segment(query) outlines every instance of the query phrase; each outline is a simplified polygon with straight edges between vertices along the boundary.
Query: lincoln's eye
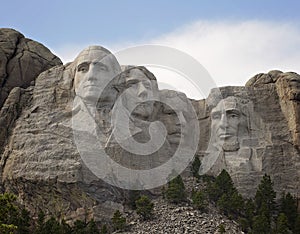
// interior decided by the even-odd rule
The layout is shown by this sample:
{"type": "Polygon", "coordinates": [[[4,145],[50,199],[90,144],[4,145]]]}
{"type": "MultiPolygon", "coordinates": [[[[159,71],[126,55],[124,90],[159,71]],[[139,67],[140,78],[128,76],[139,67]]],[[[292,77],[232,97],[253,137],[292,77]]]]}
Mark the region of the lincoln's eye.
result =
{"type": "Polygon", "coordinates": [[[212,117],[211,115],[212,119],[216,120],[217,119],[221,119],[221,114],[217,112],[218,113],[212,113],[212,117]]]}

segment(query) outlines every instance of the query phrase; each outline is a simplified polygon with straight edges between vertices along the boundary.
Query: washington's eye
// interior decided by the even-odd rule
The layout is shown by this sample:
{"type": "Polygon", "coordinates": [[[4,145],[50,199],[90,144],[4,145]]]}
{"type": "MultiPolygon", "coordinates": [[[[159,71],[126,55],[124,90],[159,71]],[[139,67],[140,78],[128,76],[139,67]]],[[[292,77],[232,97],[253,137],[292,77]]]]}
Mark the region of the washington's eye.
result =
{"type": "Polygon", "coordinates": [[[78,65],[77,70],[79,72],[87,72],[89,68],[89,64],[85,63],[81,63],[83,64],[78,65]]]}

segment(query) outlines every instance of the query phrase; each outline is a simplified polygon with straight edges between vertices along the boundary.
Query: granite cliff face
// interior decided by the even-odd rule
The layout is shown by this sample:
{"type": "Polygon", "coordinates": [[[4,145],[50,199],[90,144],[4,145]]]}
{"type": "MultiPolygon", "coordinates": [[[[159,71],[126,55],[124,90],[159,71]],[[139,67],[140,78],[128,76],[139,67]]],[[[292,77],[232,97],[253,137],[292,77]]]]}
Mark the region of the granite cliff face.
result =
{"type": "MultiPolygon", "coordinates": [[[[275,190],[279,196],[282,191],[290,192],[296,196],[299,192],[300,173],[299,139],[298,131],[299,123],[297,119],[299,114],[297,95],[297,88],[300,81],[298,74],[292,73],[285,73],[278,71],[272,71],[266,74],[259,74],[249,80],[245,87],[223,87],[218,90],[221,94],[221,98],[225,100],[229,97],[234,97],[242,100],[247,103],[245,113],[246,123],[241,123],[247,126],[247,137],[239,137],[239,146],[235,149],[224,149],[225,144],[223,141],[223,149],[214,151],[210,149],[210,143],[212,132],[201,139],[199,155],[203,158],[213,157],[217,154],[214,166],[207,172],[216,175],[223,168],[227,169],[231,175],[237,187],[242,194],[246,196],[253,196],[260,179],[265,173],[272,176],[275,190]]],[[[205,101],[205,106],[202,101],[196,103],[200,113],[205,113],[207,114],[199,119],[200,125],[205,127],[203,129],[213,128],[211,124],[211,110],[214,110],[219,101],[219,93],[212,90],[211,94],[205,101]]]]}
{"type": "Polygon", "coordinates": [[[61,60],[50,52],[45,46],[37,42],[24,37],[22,34],[12,29],[2,28],[0,30],[0,108],[2,113],[0,119],[1,123],[0,128],[0,152],[2,152],[2,147],[6,142],[8,137],[8,133],[21,112],[22,108],[26,105],[26,101],[31,97],[32,88],[25,89],[31,85],[33,85],[37,76],[42,72],[54,66],[62,64],[61,60]],[[12,92],[4,107],[3,105],[10,92],[10,91],[15,88],[12,92]]]}
{"type": "MultiPolygon", "coordinates": [[[[3,80],[12,80],[13,85],[9,82],[4,82],[3,89],[9,95],[3,99],[3,105],[0,111],[1,136],[0,141],[0,187],[2,191],[10,191],[19,195],[19,199],[32,213],[37,214],[41,208],[47,213],[67,220],[82,219],[109,220],[116,209],[122,210],[128,186],[147,187],[150,182],[133,172],[131,180],[121,180],[123,171],[151,169],[168,162],[177,149],[182,157],[172,161],[168,169],[176,168],[165,174],[157,174],[157,184],[161,186],[159,178],[182,172],[176,165],[188,162],[188,155],[195,151],[202,160],[202,168],[198,173],[216,175],[223,169],[228,170],[240,192],[246,196],[253,196],[261,177],[266,173],[272,176],[276,192],[285,191],[297,195],[299,191],[300,174],[299,125],[300,75],[293,73],[285,73],[274,71],[251,78],[245,87],[223,87],[212,91],[206,100],[188,100],[185,94],[168,90],[158,90],[155,76],[143,67],[121,67],[111,53],[103,47],[92,46],[86,49],[71,63],[46,69],[61,62],[52,54],[43,55],[44,47],[24,38],[15,31],[4,30],[0,40],[14,41],[8,54],[1,62],[0,70],[5,68],[3,80]],[[110,170],[114,161],[99,161],[99,151],[106,153],[123,167],[122,172],[110,170]],[[29,53],[26,64],[37,69],[25,71],[23,66],[17,67],[15,60],[22,61],[29,53]],[[105,87],[95,102],[95,95],[100,91],[94,87],[105,87]],[[153,139],[151,135],[158,129],[165,129],[153,139]],[[140,144],[143,149],[142,153],[132,146],[140,144]],[[107,81],[106,72],[115,78],[107,81]],[[167,136],[161,145],[159,141],[163,135],[167,136]],[[99,82],[102,84],[92,85],[84,82],[99,82]],[[195,130],[200,133],[199,139],[193,134],[195,130]],[[104,165],[103,170],[97,171],[99,164],[104,165]],[[20,49],[24,56],[15,56],[20,49]],[[120,132],[126,125],[129,132],[120,132]],[[14,75],[19,68],[21,77],[14,75]],[[27,81],[21,84],[13,79],[27,81]],[[148,100],[145,105],[134,106],[148,100]],[[198,120],[199,129],[193,127],[198,120]],[[152,152],[152,148],[158,148],[157,152],[152,152]],[[121,137],[117,137],[117,132],[121,133],[121,137]],[[20,47],[25,43],[27,47],[20,47]]],[[[188,167],[183,174],[187,179],[190,175],[188,167]]]]}
{"type": "Polygon", "coordinates": [[[57,65],[62,64],[61,60],[50,52],[46,47],[41,44],[37,42],[24,37],[22,34],[12,29],[5,28],[1,28],[0,31],[0,107],[2,106],[10,91],[15,87],[27,88],[30,84],[41,72],[46,70],[52,67],[57,65]]]}

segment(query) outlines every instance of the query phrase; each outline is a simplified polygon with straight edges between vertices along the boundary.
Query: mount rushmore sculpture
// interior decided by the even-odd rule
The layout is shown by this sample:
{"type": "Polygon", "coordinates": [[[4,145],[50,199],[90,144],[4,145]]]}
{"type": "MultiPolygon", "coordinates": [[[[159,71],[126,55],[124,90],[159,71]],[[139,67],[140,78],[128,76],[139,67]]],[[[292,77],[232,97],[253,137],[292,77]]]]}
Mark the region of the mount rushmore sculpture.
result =
{"type": "Polygon", "coordinates": [[[224,87],[212,90],[206,100],[191,100],[183,93],[171,90],[159,90],[156,78],[149,70],[141,66],[121,65],[111,52],[100,46],[90,46],[82,51],[71,63],[56,66],[40,74],[35,81],[35,85],[27,88],[15,87],[6,99],[0,112],[0,127],[8,126],[6,136],[0,140],[1,158],[0,176],[2,190],[15,192],[28,208],[34,213],[38,213],[40,206],[58,217],[63,214],[66,219],[85,217],[97,219],[105,217],[110,218],[115,209],[122,209],[122,200],[128,189],[150,189],[163,185],[179,173],[189,176],[189,164],[195,156],[200,157],[202,164],[198,174],[218,175],[222,169],[226,169],[232,177],[235,184],[243,195],[251,197],[264,173],[271,175],[276,191],[286,191],[295,195],[299,193],[300,170],[298,104],[298,85],[300,79],[298,74],[275,71],[253,77],[245,87],[224,87]]]}

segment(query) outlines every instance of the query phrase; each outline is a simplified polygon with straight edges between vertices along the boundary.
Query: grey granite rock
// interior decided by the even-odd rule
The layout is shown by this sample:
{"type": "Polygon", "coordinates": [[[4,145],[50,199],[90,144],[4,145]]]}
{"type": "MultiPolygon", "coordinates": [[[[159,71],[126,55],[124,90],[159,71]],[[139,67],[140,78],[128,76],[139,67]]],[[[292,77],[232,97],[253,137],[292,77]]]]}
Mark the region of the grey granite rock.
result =
{"type": "MultiPolygon", "coordinates": [[[[82,219],[109,220],[116,209],[122,210],[124,198],[128,192],[97,177],[93,168],[97,168],[99,164],[90,165],[82,158],[82,152],[97,159],[101,150],[105,150],[113,161],[133,170],[150,169],[169,161],[182,139],[186,151],[191,150],[195,144],[196,153],[202,160],[202,167],[208,160],[209,166],[205,172],[216,176],[222,169],[227,169],[231,175],[236,186],[244,196],[253,196],[260,180],[264,173],[271,175],[278,195],[283,191],[299,194],[300,171],[299,136],[299,75],[294,73],[284,73],[276,71],[256,76],[249,81],[245,87],[223,87],[212,91],[206,100],[188,100],[184,94],[171,90],[158,91],[156,77],[144,67],[123,67],[123,71],[114,57],[104,47],[92,46],[85,50],[71,63],[54,67],[41,73],[35,81],[35,86],[29,86],[30,82],[25,85],[14,82],[8,82],[7,69],[4,76],[8,84],[16,84],[6,99],[0,112],[0,166],[1,190],[11,191],[19,195],[19,200],[36,215],[41,207],[46,213],[69,220],[82,219]],[[147,158],[136,152],[128,152],[128,148],[134,150],[136,144],[144,144],[149,142],[149,126],[155,121],[163,123],[165,127],[155,128],[155,132],[165,129],[166,138],[158,151],[147,158]],[[228,113],[227,118],[238,118],[236,135],[233,131],[215,135],[214,121],[222,121],[222,113],[228,113]],[[93,81],[101,83],[102,93],[99,102],[95,99],[97,84],[84,83],[93,81]],[[103,87],[101,82],[106,82],[105,71],[116,76],[103,87]],[[127,126],[130,134],[126,132],[117,139],[114,134],[127,126]],[[199,122],[199,138],[195,137],[193,123],[199,122]],[[119,108],[123,106],[123,118],[116,118],[119,108]],[[145,103],[135,110],[135,104],[145,103]],[[189,125],[186,131],[182,126],[189,125]],[[191,115],[194,108],[196,116],[191,115]],[[109,60],[103,60],[108,54],[109,60]],[[149,99],[156,96],[155,101],[149,99]],[[85,140],[78,143],[78,139],[85,140]],[[86,88],[86,92],[80,91],[86,88]],[[127,93],[122,92],[128,89],[127,93]]],[[[190,232],[197,232],[198,228],[196,223],[188,224],[188,217],[197,217],[201,214],[182,207],[184,222],[179,219],[180,215],[172,214],[168,217],[177,224],[168,224],[167,231],[190,232]]],[[[13,36],[12,45],[19,45],[18,41],[26,40],[28,50],[33,51],[34,46],[16,32],[8,30],[13,36]]],[[[222,222],[211,217],[200,220],[203,226],[207,225],[211,232],[217,231],[212,226],[214,222],[222,222]]],[[[116,172],[109,172],[110,164],[103,163],[108,177],[115,180],[116,172]]],[[[47,66],[37,62],[38,72],[32,72],[33,78],[47,66]]],[[[51,64],[58,59],[49,55],[43,59],[51,64]]],[[[3,48],[10,53],[12,46],[7,42],[3,48]]],[[[184,151],[180,151],[182,157],[178,161],[185,159],[184,151]]],[[[158,146],[154,140],[149,146],[158,146]]],[[[185,178],[189,177],[191,173],[184,173],[185,178]]],[[[28,64],[36,60],[30,57],[28,64]]],[[[12,61],[13,56],[7,60],[12,61]]]]}
{"type": "Polygon", "coordinates": [[[10,91],[15,87],[27,88],[36,77],[42,72],[54,66],[62,64],[61,60],[50,52],[50,50],[41,44],[37,42],[24,37],[22,34],[12,29],[6,28],[0,28],[0,107],[2,106],[10,91]]]}

